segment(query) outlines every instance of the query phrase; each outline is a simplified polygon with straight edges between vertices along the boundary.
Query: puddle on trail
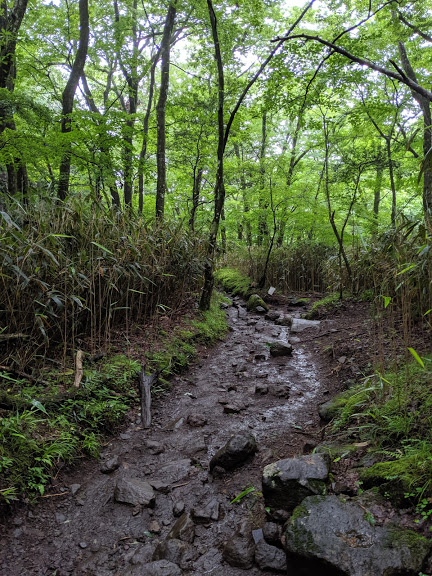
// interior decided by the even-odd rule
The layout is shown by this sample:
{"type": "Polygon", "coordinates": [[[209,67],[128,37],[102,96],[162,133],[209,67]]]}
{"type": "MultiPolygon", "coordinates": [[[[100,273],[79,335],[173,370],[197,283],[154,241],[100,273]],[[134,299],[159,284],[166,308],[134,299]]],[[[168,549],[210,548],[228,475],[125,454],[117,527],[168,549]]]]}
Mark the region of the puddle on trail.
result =
{"type": "MultiPolygon", "coordinates": [[[[289,330],[246,311],[238,299],[228,312],[231,329],[225,341],[214,348],[184,375],[174,379],[172,391],[153,405],[153,422],[150,430],[142,430],[138,423],[131,423],[128,430],[106,447],[103,458],[119,457],[120,468],[108,475],[101,474],[98,462],[88,462],[57,480],[56,490],[66,490],[62,496],[54,495],[41,501],[32,511],[21,510],[1,534],[0,575],[8,576],[141,576],[152,557],[158,541],[163,541],[176,520],[174,512],[177,506],[188,511],[219,506],[219,520],[211,519],[195,526],[195,539],[180,572],[186,576],[243,576],[245,571],[223,563],[221,551],[224,541],[231,538],[239,522],[247,516],[256,529],[264,520],[263,502],[254,494],[237,504],[231,504],[232,499],[250,485],[259,494],[263,467],[279,458],[288,457],[301,450],[309,438],[300,431],[310,429],[318,424],[317,405],[321,397],[319,376],[311,358],[300,344],[295,344],[293,356],[271,358],[269,352],[268,342],[289,340],[289,330]],[[235,432],[248,429],[256,438],[259,450],[253,460],[221,477],[212,477],[208,472],[209,459],[235,432]],[[125,477],[144,479],[155,486],[155,508],[126,506],[114,500],[114,491],[118,478],[125,477]]],[[[247,570],[247,574],[266,576],[272,574],[254,567],[247,570]]]]}

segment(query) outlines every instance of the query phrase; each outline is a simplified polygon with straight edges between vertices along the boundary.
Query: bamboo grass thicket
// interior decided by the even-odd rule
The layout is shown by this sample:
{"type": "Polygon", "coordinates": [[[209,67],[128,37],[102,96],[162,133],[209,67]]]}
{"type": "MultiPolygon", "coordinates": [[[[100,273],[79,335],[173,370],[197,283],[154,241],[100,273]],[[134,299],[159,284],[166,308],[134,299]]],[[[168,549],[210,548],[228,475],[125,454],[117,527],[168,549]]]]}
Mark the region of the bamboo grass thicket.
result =
{"type": "Polygon", "coordinates": [[[0,352],[0,362],[25,368],[36,356],[43,356],[53,348],[60,349],[63,357],[76,347],[76,343],[86,338],[93,348],[98,349],[109,344],[111,328],[117,324],[125,326],[125,339],[132,325],[147,322],[160,312],[166,315],[185,303],[200,287],[204,260],[202,244],[197,237],[178,224],[148,222],[115,212],[108,212],[96,204],[90,210],[76,202],[57,205],[39,203],[33,207],[24,207],[15,202],[0,214],[0,329],[3,335],[22,333],[27,345],[15,347],[16,342],[4,338],[0,352]]]}

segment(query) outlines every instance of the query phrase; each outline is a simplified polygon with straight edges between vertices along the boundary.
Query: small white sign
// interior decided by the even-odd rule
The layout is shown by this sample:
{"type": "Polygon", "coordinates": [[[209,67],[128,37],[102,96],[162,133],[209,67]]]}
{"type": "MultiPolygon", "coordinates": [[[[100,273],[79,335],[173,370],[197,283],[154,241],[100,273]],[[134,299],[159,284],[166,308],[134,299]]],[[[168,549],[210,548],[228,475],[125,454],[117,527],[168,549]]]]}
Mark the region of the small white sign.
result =
{"type": "Polygon", "coordinates": [[[268,291],[268,295],[272,296],[275,293],[276,289],[276,288],[271,286],[268,291]]]}

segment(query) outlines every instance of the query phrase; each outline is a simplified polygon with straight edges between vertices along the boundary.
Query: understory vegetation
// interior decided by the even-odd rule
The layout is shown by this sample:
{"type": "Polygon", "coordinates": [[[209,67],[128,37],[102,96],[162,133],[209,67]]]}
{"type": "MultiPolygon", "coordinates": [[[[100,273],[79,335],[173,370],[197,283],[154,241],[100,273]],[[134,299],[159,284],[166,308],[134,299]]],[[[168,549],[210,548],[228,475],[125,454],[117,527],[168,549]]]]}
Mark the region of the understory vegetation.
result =
{"type": "Polygon", "coordinates": [[[360,482],[363,488],[377,487],[380,493],[398,506],[405,507],[415,504],[418,512],[424,520],[432,515],[431,497],[432,497],[432,360],[430,355],[420,356],[412,348],[413,360],[402,363],[394,370],[370,375],[335,398],[331,403],[332,431],[341,434],[343,438],[360,441],[360,446],[368,446],[369,458],[368,466],[360,473],[360,482]]]}

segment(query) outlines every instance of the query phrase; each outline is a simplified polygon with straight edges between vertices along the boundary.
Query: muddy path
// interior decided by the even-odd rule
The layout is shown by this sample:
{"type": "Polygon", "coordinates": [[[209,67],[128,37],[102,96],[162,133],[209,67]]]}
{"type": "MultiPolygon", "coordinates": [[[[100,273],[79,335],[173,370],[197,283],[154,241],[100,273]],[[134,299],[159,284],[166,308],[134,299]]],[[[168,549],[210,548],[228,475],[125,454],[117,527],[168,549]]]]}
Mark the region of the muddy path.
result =
{"type": "MultiPolygon", "coordinates": [[[[271,462],[310,450],[318,440],[319,422],[317,405],[329,397],[312,356],[301,342],[313,339],[313,335],[330,328],[327,324],[295,334],[258,314],[248,313],[240,299],[227,309],[230,330],[224,342],[203,353],[199,361],[183,376],[174,378],[171,393],[154,403],[152,428],[148,430],[141,429],[138,410],[132,415],[129,427],[104,448],[101,462],[87,461],[70,472],[59,474],[50,493],[31,509],[22,509],[3,526],[1,534],[0,576],[132,576],[152,573],[145,571],[159,542],[163,542],[182,511],[193,512],[195,536],[182,560],[181,575],[241,576],[245,571],[223,562],[222,553],[223,543],[231,538],[239,522],[247,517],[256,529],[265,522],[265,513],[260,495],[262,468],[271,462]],[[219,475],[209,474],[209,459],[238,431],[250,431],[257,440],[258,453],[238,469],[219,475]],[[145,480],[154,488],[154,498],[150,505],[129,505],[116,501],[114,493],[120,478],[145,480]],[[289,339],[294,345],[293,356],[271,357],[267,342],[289,339]],[[232,505],[232,500],[247,487],[255,487],[256,491],[232,505]]],[[[247,571],[254,576],[271,574],[255,566],[247,571]]],[[[299,317],[298,309],[277,308],[299,317]]]]}

